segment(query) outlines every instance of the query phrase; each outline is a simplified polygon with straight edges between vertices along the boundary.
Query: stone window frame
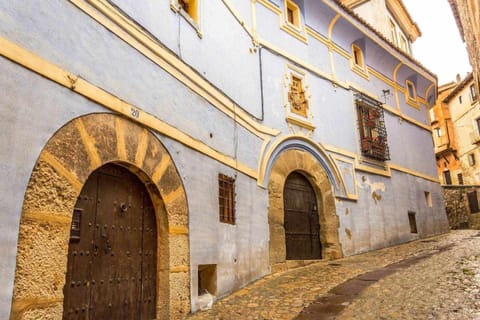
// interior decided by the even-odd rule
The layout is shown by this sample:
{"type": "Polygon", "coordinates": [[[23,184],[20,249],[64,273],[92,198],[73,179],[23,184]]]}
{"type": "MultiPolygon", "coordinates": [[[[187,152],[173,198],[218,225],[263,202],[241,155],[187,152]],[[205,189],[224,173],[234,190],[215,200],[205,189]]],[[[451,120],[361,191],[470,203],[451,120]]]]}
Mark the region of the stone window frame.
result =
{"type": "Polygon", "coordinates": [[[475,166],[476,162],[475,153],[471,153],[469,154],[468,155],[468,162],[470,166],[475,166]]]}
{"type": "Polygon", "coordinates": [[[364,50],[358,45],[354,43],[352,43],[351,48],[351,58],[350,62],[352,71],[364,78],[368,80],[369,78],[368,70],[366,62],[364,50]]]}
{"type": "Polygon", "coordinates": [[[411,81],[410,80],[406,80],[405,88],[406,98],[407,96],[407,101],[415,102],[416,104],[417,100],[417,97],[415,84],[411,81]]]}
{"type": "Polygon", "coordinates": [[[478,100],[479,96],[474,83],[469,86],[469,92],[470,100],[471,104],[473,104],[478,100]]]}
{"type": "Polygon", "coordinates": [[[307,43],[308,41],[307,34],[306,36],[305,26],[302,15],[302,10],[294,0],[284,0],[283,8],[283,12],[279,9],[280,21],[281,29],[302,42],[307,43]]]}
{"type": "Polygon", "coordinates": [[[298,5],[292,0],[285,0],[284,3],[284,19],[286,24],[293,27],[299,31],[302,31],[303,27],[303,24],[301,15],[301,11],[298,5]]]}

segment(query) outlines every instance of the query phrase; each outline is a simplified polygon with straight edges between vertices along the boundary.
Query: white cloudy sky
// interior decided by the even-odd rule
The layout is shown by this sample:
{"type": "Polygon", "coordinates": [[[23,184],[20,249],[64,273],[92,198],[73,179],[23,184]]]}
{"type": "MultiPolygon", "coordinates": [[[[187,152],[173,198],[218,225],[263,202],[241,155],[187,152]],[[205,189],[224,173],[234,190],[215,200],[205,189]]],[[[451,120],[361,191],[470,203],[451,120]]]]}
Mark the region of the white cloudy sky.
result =
{"type": "Polygon", "coordinates": [[[469,63],[465,45],[462,41],[449,4],[447,0],[403,0],[404,3],[413,19],[417,24],[422,32],[422,36],[415,41],[413,45],[413,51],[414,57],[426,67],[437,75],[439,85],[455,80],[456,74],[460,74],[463,78],[471,69],[469,63]]]}

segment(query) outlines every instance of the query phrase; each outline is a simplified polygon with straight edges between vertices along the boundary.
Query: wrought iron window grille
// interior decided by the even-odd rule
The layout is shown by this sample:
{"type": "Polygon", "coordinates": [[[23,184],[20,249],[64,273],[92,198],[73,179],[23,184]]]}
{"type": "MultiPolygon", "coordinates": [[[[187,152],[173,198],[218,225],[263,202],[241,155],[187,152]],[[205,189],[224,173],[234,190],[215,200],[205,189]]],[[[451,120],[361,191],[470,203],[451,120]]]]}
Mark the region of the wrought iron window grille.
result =
{"type": "Polygon", "coordinates": [[[371,158],[381,161],[390,160],[386,126],[385,127],[384,112],[381,103],[373,99],[359,93],[355,94],[355,101],[357,109],[360,134],[360,143],[362,155],[371,158]]]}
{"type": "Polygon", "coordinates": [[[235,224],[235,179],[227,176],[223,174],[218,174],[219,194],[219,216],[220,222],[232,224],[235,224]]]}

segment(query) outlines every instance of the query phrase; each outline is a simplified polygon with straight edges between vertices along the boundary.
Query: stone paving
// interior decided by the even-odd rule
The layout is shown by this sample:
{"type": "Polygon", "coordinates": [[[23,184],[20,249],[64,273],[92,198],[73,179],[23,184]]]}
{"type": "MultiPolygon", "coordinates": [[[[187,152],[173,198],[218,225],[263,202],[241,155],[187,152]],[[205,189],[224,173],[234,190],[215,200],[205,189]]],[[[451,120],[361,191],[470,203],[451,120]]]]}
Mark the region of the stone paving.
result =
{"type": "Polygon", "coordinates": [[[333,261],[322,261],[312,265],[267,276],[236,292],[216,302],[211,310],[203,311],[189,316],[189,320],[219,319],[226,320],[234,319],[251,320],[258,319],[271,320],[293,319],[306,307],[314,301],[327,295],[330,290],[352,278],[368,272],[374,271],[403,260],[428,254],[434,254],[421,261],[380,280],[361,292],[360,296],[348,303],[337,319],[480,319],[480,238],[478,230],[453,231],[448,234],[366,253],[333,261]],[[448,250],[438,251],[451,245],[448,250]]]}

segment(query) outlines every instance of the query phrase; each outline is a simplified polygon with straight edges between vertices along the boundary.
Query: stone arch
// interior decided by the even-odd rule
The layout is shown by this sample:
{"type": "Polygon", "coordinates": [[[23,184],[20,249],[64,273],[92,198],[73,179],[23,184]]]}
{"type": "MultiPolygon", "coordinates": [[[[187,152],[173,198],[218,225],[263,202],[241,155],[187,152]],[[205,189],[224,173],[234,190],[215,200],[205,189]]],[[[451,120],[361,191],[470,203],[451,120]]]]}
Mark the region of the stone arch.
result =
{"type": "Polygon", "coordinates": [[[272,271],[282,270],[286,268],[286,255],[285,238],[284,215],[284,187],[287,177],[293,172],[300,172],[308,179],[315,191],[317,198],[320,226],[320,239],[322,247],[322,256],[326,259],[336,259],[343,256],[338,234],[339,220],[336,214],[335,199],[332,185],[325,169],[313,154],[304,149],[296,148],[291,148],[285,150],[276,156],[271,167],[268,182],[269,204],[268,216],[270,235],[269,255],[272,271]]]}
{"type": "Polygon", "coordinates": [[[14,288],[11,314],[12,319],[28,317],[37,318],[52,317],[61,319],[63,308],[63,288],[65,281],[69,235],[73,210],[78,196],[89,175],[98,168],[108,163],[114,163],[124,167],[137,175],[147,188],[155,208],[157,227],[157,319],[179,318],[188,313],[190,309],[189,266],[188,211],[186,195],[182,182],[172,159],[165,148],[155,135],[145,128],[125,118],[109,113],[84,115],[69,122],[54,134],[43,149],[33,170],[25,195],[20,225],[14,288]]]}

